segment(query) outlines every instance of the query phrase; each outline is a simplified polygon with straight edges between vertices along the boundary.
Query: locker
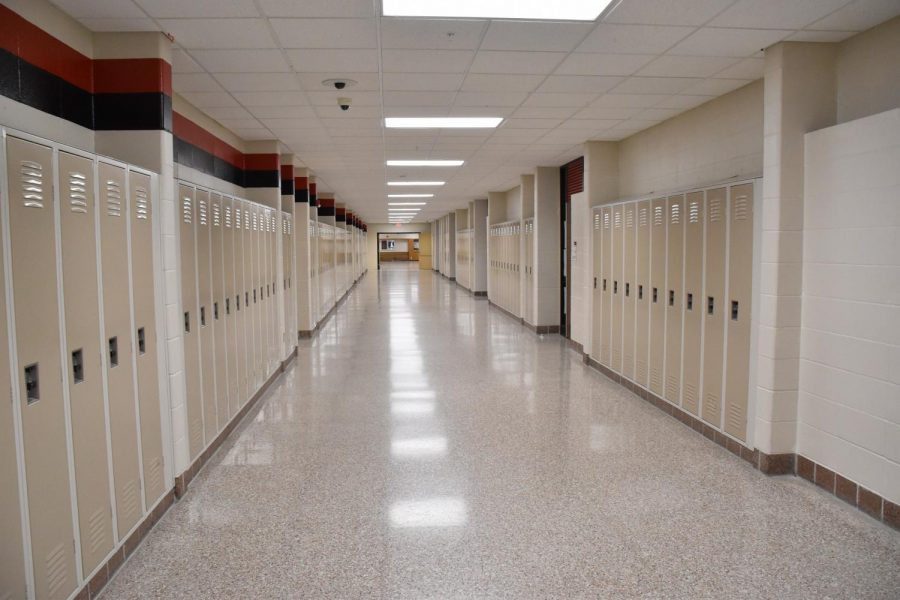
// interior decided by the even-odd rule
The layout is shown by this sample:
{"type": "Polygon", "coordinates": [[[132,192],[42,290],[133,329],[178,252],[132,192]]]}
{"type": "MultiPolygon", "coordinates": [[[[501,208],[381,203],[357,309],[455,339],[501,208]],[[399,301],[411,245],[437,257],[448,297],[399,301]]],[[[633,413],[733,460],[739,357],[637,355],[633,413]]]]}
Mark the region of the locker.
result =
{"type": "Polygon", "coordinates": [[[212,327],[212,294],[210,249],[211,233],[210,194],[207,190],[197,189],[195,194],[196,216],[195,224],[198,301],[197,328],[200,347],[200,361],[201,389],[204,417],[204,433],[207,446],[213,440],[218,431],[218,420],[215,385],[214,354],[212,327]]]}
{"type": "Polygon", "coordinates": [[[253,245],[254,261],[253,268],[255,285],[254,292],[257,298],[254,303],[256,345],[257,351],[256,356],[256,377],[253,388],[254,393],[261,386],[265,377],[266,353],[267,349],[266,340],[266,322],[263,304],[265,300],[263,289],[265,277],[265,266],[263,233],[264,227],[263,221],[264,217],[263,211],[259,205],[252,204],[256,227],[253,233],[253,245]]]}
{"type": "Polygon", "coordinates": [[[727,233],[726,208],[727,197],[726,187],[706,191],[706,212],[705,291],[701,304],[704,316],[702,418],[715,427],[721,427],[721,400],[723,377],[725,310],[726,233],[727,233]]]}
{"type": "Polygon", "coordinates": [[[664,393],[664,366],[666,342],[666,312],[665,305],[666,288],[667,208],[665,198],[651,200],[650,253],[650,288],[647,292],[649,307],[649,389],[661,398],[664,393]]]}
{"type": "Polygon", "coordinates": [[[603,311],[602,276],[603,212],[600,208],[593,208],[591,228],[592,234],[591,242],[592,262],[592,287],[591,298],[592,316],[591,339],[592,356],[596,361],[600,357],[602,344],[601,339],[602,333],[603,311]]]}
{"type": "Polygon", "coordinates": [[[95,219],[96,215],[94,162],[90,159],[60,151],[58,155],[57,188],[59,192],[60,237],[63,279],[65,326],[65,379],[69,392],[75,473],[75,491],[77,500],[83,572],[90,573],[114,546],[106,422],[101,357],[101,343],[95,219]]]}
{"type": "Polygon", "coordinates": [[[277,255],[277,245],[279,238],[278,228],[279,224],[279,213],[271,209],[268,211],[269,217],[269,228],[267,238],[268,249],[267,258],[268,264],[267,295],[267,304],[270,324],[269,345],[270,364],[266,374],[267,375],[275,371],[276,365],[280,362],[279,349],[281,345],[278,341],[280,337],[278,330],[278,298],[280,287],[276,285],[278,280],[277,255]]]}
{"type": "Polygon", "coordinates": [[[183,311],[184,359],[187,402],[189,445],[191,459],[197,458],[204,448],[203,406],[200,385],[200,351],[198,329],[198,313],[196,280],[195,217],[195,189],[180,183],[179,192],[181,217],[180,226],[180,246],[182,307],[183,311]]]}
{"type": "Polygon", "coordinates": [[[608,368],[612,365],[611,351],[612,329],[611,321],[612,317],[612,238],[612,209],[606,206],[602,210],[601,274],[600,283],[602,302],[600,362],[608,368]]]}
{"type": "Polygon", "coordinates": [[[255,391],[256,373],[256,353],[258,352],[255,323],[255,305],[252,299],[256,296],[255,287],[255,272],[253,262],[255,256],[254,239],[254,213],[249,202],[243,201],[245,224],[243,239],[244,271],[244,320],[245,350],[246,375],[244,395],[241,400],[242,405],[246,403],[255,391]]]}
{"type": "Polygon", "coordinates": [[[624,234],[623,207],[619,205],[612,208],[612,217],[613,221],[612,230],[611,258],[612,264],[611,274],[612,280],[611,300],[612,306],[610,343],[611,347],[611,368],[618,373],[622,373],[622,357],[624,290],[624,272],[623,249],[624,234]]]}
{"type": "Polygon", "coordinates": [[[729,205],[729,246],[728,291],[729,305],[724,308],[728,311],[726,363],[725,402],[725,431],[741,440],[746,440],[751,332],[750,328],[752,283],[753,205],[753,184],[731,186],[729,205]]]}
{"type": "Polygon", "coordinates": [[[235,273],[236,289],[235,293],[236,301],[236,343],[238,350],[236,354],[239,375],[238,384],[238,409],[242,408],[250,396],[249,390],[251,373],[250,362],[253,352],[252,339],[248,333],[250,323],[248,298],[249,278],[247,267],[249,263],[247,242],[249,231],[249,218],[244,201],[235,198],[235,273]]]}
{"type": "Polygon", "coordinates": [[[670,196],[667,201],[667,273],[665,296],[666,315],[665,368],[665,399],[677,405],[680,404],[682,331],[682,317],[684,230],[684,196],[670,196]]]}
{"type": "Polygon", "coordinates": [[[699,415],[700,399],[702,312],[704,222],[704,191],[688,193],[685,200],[684,276],[683,313],[684,340],[682,352],[683,372],[683,407],[692,414],[699,415]]]}
{"type": "Polygon", "coordinates": [[[239,384],[238,362],[236,356],[238,347],[236,339],[237,333],[237,303],[235,277],[236,267],[239,263],[235,251],[235,212],[234,207],[235,201],[231,198],[223,197],[223,256],[224,298],[224,319],[226,346],[226,362],[228,411],[229,417],[233,416],[240,407],[238,394],[239,384]]]}
{"type": "Polygon", "coordinates": [[[636,248],[635,252],[636,260],[636,270],[634,287],[633,292],[635,305],[635,382],[645,388],[649,387],[649,303],[650,247],[650,201],[640,201],[637,206],[636,248]]]}
{"type": "Polygon", "coordinates": [[[223,219],[223,200],[220,194],[212,193],[210,198],[211,206],[211,267],[212,301],[210,313],[207,317],[212,328],[215,396],[217,415],[217,430],[222,430],[228,421],[229,413],[227,388],[225,302],[223,219]]]}
{"type": "MultiPolygon", "coordinates": [[[[0,483],[0,537],[0,585],[0,598],[25,598],[26,583],[19,482],[15,440],[14,408],[12,402],[0,402],[0,483]]],[[[9,335],[6,308],[4,243],[5,234],[0,227],[0,341],[0,390],[12,390],[9,366],[9,335]]],[[[9,160],[9,176],[10,194],[14,201],[21,202],[22,198],[13,187],[18,183],[22,165],[9,160]]]]}
{"type": "Polygon", "coordinates": [[[624,286],[621,297],[624,306],[623,315],[623,356],[622,375],[634,381],[635,316],[635,269],[636,265],[635,248],[635,215],[636,203],[631,203],[624,206],[625,224],[623,233],[624,243],[623,255],[624,263],[624,272],[623,276],[624,286]]]}
{"type": "Polygon", "coordinates": [[[126,209],[127,191],[124,167],[99,162],[98,166],[100,197],[99,209],[100,225],[100,244],[103,311],[108,398],[113,460],[113,469],[118,535],[121,540],[138,521],[142,514],[142,498],[139,457],[132,346],[132,326],[130,300],[126,209]]]}
{"type": "Polygon", "coordinates": [[[131,238],[134,320],[135,334],[137,339],[136,368],[141,451],[143,463],[145,503],[148,507],[162,495],[165,489],[159,391],[156,316],[153,273],[153,255],[152,212],[154,208],[152,199],[151,180],[148,175],[131,171],[129,175],[129,186],[131,238]]]}

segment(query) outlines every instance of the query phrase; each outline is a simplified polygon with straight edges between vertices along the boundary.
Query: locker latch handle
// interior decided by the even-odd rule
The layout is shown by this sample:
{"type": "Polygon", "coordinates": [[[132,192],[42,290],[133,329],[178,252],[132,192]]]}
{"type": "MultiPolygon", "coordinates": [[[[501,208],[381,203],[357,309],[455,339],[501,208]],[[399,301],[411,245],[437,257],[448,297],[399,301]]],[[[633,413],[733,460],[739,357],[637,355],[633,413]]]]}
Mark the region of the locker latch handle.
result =
{"type": "Polygon", "coordinates": [[[675,295],[675,294],[674,290],[669,290],[669,296],[668,303],[670,307],[674,307],[675,295]]]}
{"type": "Polygon", "coordinates": [[[38,367],[38,362],[24,367],[24,378],[27,404],[32,404],[40,400],[40,395],[38,367]]]}
{"type": "Polygon", "coordinates": [[[738,320],[739,312],[739,302],[737,301],[732,301],[731,306],[731,316],[732,320],[736,321],[738,320]]]}
{"type": "Polygon", "coordinates": [[[146,354],[146,348],[145,329],[144,327],[140,327],[137,332],[138,346],[139,354],[146,354]]]}
{"type": "Polygon", "coordinates": [[[118,348],[117,337],[116,336],[109,338],[108,342],[109,362],[111,368],[118,366],[119,362],[118,348]]]}
{"type": "Polygon", "coordinates": [[[707,300],[707,314],[709,315],[713,315],[714,313],[714,297],[710,296],[709,296],[707,300]]]}
{"type": "Polygon", "coordinates": [[[686,308],[688,311],[692,311],[693,307],[693,294],[691,293],[687,293],[686,300],[686,308]]]}
{"type": "Polygon", "coordinates": [[[653,287],[652,292],[652,302],[657,304],[658,300],[658,289],[657,287],[653,287]]]}
{"type": "Polygon", "coordinates": [[[230,309],[230,298],[225,297],[225,301],[226,315],[227,316],[231,314],[230,309]]]}
{"type": "Polygon", "coordinates": [[[638,289],[638,299],[641,300],[643,299],[643,285],[641,284],[639,284],[638,289]]]}
{"type": "Polygon", "coordinates": [[[617,294],[618,290],[618,284],[617,280],[614,280],[614,284],[613,291],[614,294],[617,294]]]}
{"type": "Polygon", "coordinates": [[[84,381],[83,349],[79,349],[72,352],[72,360],[73,382],[76,384],[84,381]]]}
{"type": "Polygon", "coordinates": [[[219,316],[218,301],[214,302],[214,320],[217,321],[219,320],[219,316]]]}
{"type": "Polygon", "coordinates": [[[201,306],[200,309],[200,317],[201,327],[205,327],[206,325],[205,306],[201,306]]]}
{"type": "Polygon", "coordinates": [[[186,333],[190,333],[191,329],[190,324],[190,315],[189,311],[188,311],[184,313],[184,332],[186,333]]]}
{"type": "Polygon", "coordinates": [[[625,295],[626,297],[630,297],[630,283],[628,282],[626,282],[625,289],[625,295]]]}
{"type": "Polygon", "coordinates": [[[594,277],[593,280],[593,288],[596,289],[597,289],[597,277],[594,277]]]}

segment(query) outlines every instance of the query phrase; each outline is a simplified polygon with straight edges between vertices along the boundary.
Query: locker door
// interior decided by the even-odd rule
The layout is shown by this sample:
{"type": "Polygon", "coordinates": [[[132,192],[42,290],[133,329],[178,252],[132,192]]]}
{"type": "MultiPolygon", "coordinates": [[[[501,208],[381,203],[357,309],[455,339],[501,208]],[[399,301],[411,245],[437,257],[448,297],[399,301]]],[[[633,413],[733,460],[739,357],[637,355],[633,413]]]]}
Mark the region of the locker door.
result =
{"type": "Polygon", "coordinates": [[[648,364],[649,350],[649,303],[650,245],[650,201],[642,201],[637,204],[636,253],[636,273],[632,291],[635,304],[635,382],[645,388],[649,386],[648,376],[649,372],[648,364]]]}
{"type": "Polygon", "coordinates": [[[665,198],[651,200],[651,215],[650,238],[651,248],[649,303],[650,307],[649,322],[650,337],[649,342],[649,389],[659,397],[664,395],[664,366],[666,331],[665,319],[667,230],[667,208],[665,198]]]}
{"type": "Polygon", "coordinates": [[[58,158],[57,184],[60,200],[60,237],[63,276],[66,345],[64,355],[68,360],[64,367],[66,385],[69,389],[79,525],[83,571],[90,573],[112,549],[114,542],[110,494],[106,421],[102,379],[101,345],[95,216],[94,165],[92,160],[60,151],[58,158]]]}
{"type": "Polygon", "coordinates": [[[220,307],[220,311],[224,309],[224,318],[226,345],[226,360],[228,411],[229,417],[233,416],[239,408],[238,395],[238,382],[239,378],[236,355],[237,347],[236,340],[237,330],[236,326],[237,312],[236,305],[235,262],[235,221],[234,200],[226,197],[223,200],[224,227],[223,232],[223,243],[224,307],[220,307]]]}
{"type": "Polygon", "coordinates": [[[165,492],[159,391],[157,341],[153,269],[153,250],[151,181],[149,176],[131,171],[129,175],[130,220],[131,228],[133,295],[135,327],[137,338],[137,352],[136,359],[142,454],[144,469],[144,490],[146,503],[148,507],[165,492]]]}
{"type": "Polygon", "coordinates": [[[98,166],[100,197],[100,244],[103,296],[103,309],[105,331],[107,379],[118,533],[121,540],[138,521],[142,514],[141,488],[135,396],[132,345],[132,326],[130,306],[129,269],[127,250],[127,222],[125,213],[127,198],[124,168],[100,162],[98,166]]]}
{"type": "Polygon", "coordinates": [[[212,295],[210,246],[211,238],[211,222],[210,196],[208,191],[197,189],[196,194],[197,219],[196,224],[196,250],[198,294],[199,298],[197,323],[200,348],[200,368],[204,418],[204,432],[207,445],[213,440],[218,431],[217,405],[216,400],[214,354],[212,327],[212,295]]]}
{"type": "Polygon", "coordinates": [[[200,385],[200,357],[198,328],[199,324],[197,304],[195,229],[195,191],[193,187],[179,184],[179,201],[181,213],[180,232],[181,290],[183,315],[184,355],[190,454],[192,460],[198,456],[204,448],[203,406],[200,385]]]}
{"type": "Polygon", "coordinates": [[[591,312],[592,316],[591,339],[592,357],[599,362],[601,351],[601,346],[603,306],[602,285],[601,287],[602,271],[601,267],[603,235],[602,223],[603,213],[600,208],[594,208],[592,212],[592,236],[591,241],[592,263],[591,312]]]}
{"type": "Polygon", "coordinates": [[[725,402],[725,431],[739,439],[746,441],[751,332],[750,327],[752,283],[753,207],[753,184],[745,184],[730,187],[728,294],[730,305],[726,307],[728,314],[725,402]]]}
{"type": "Polygon", "coordinates": [[[612,265],[612,292],[611,296],[612,302],[611,331],[611,368],[618,373],[622,373],[622,354],[624,291],[624,280],[623,244],[624,236],[623,207],[619,205],[612,208],[613,223],[611,255],[612,265]]]}
{"type": "Polygon", "coordinates": [[[260,284],[262,277],[260,272],[261,258],[260,254],[261,244],[259,239],[260,235],[260,215],[257,205],[250,204],[252,223],[250,234],[251,262],[250,267],[252,289],[251,290],[252,302],[250,314],[254,347],[255,351],[251,359],[253,364],[251,386],[251,394],[259,389],[262,372],[262,355],[264,348],[262,341],[262,324],[260,306],[260,284]]]}
{"type": "Polygon", "coordinates": [[[278,349],[282,346],[279,344],[277,299],[278,295],[276,257],[277,259],[278,225],[278,212],[269,209],[269,228],[267,238],[267,246],[268,250],[267,257],[268,264],[267,295],[268,310],[270,326],[269,341],[269,348],[270,364],[267,374],[273,372],[276,364],[280,361],[278,349]]]}
{"type": "Polygon", "coordinates": [[[214,350],[214,378],[215,382],[218,431],[222,429],[228,421],[229,412],[228,407],[225,308],[225,280],[223,260],[224,254],[224,244],[223,201],[221,195],[214,192],[211,196],[212,227],[210,231],[211,235],[211,271],[212,294],[211,314],[207,316],[212,327],[212,334],[214,350]]]}
{"type": "MultiPolygon", "coordinates": [[[[14,408],[12,402],[0,402],[0,483],[0,537],[0,587],[0,598],[24,598],[26,594],[26,582],[19,485],[15,440],[14,408]]],[[[0,226],[0,390],[12,390],[11,385],[8,341],[9,337],[6,308],[4,247],[5,233],[0,226]]],[[[13,202],[23,202],[22,193],[14,189],[22,183],[22,158],[20,154],[17,161],[10,157],[9,164],[9,176],[10,196],[13,202]]],[[[41,180],[41,192],[27,192],[44,194],[46,188],[41,180]]],[[[10,146],[18,145],[18,140],[10,139],[10,146]]],[[[41,168],[42,180],[46,177],[41,168]]],[[[49,160],[46,164],[49,170],[49,160]]]]}
{"type": "Polygon", "coordinates": [[[266,371],[266,354],[268,349],[266,341],[266,329],[264,283],[266,278],[265,269],[264,212],[260,206],[254,205],[257,217],[257,228],[255,232],[255,241],[254,248],[256,288],[258,295],[258,301],[254,306],[256,314],[257,354],[257,380],[254,390],[259,389],[265,379],[266,371]]]}
{"type": "Polygon", "coordinates": [[[253,222],[250,202],[243,201],[244,220],[243,247],[244,273],[244,336],[245,348],[244,355],[245,373],[244,396],[241,403],[246,403],[256,390],[253,385],[256,377],[255,361],[256,345],[254,321],[255,316],[252,298],[255,285],[253,263],[254,250],[252,245],[253,239],[253,222]]]}
{"type": "Polygon", "coordinates": [[[704,192],[694,192],[686,195],[685,205],[684,274],[683,312],[684,338],[682,354],[683,368],[683,407],[693,414],[699,415],[701,391],[700,387],[701,365],[702,309],[704,221],[704,192]]]}
{"type": "Polygon", "coordinates": [[[612,312],[612,260],[611,256],[612,246],[612,210],[606,206],[602,210],[601,274],[600,285],[602,298],[601,343],[600,362],[607,367],[611,367],[611,348],[612,328],[611,324],[612,312]]]}
{"type": "Polygon", "coordinates": [[[247,366],[247,359],[252,350],[246,335],[246,322],[247,306],[245,300],[246,281],[245,276],[245,249],[244,245],[246,221],[242,200],[234,199],[232,204],[234,211],[234,300],[234,309],[235,353],[237,392],[235,408],[239,410],[249,398],[247,391],[248,387],[247,382],[248,373],[247,366]]]}
{"type": "Polygon", "coordinates": [[[624,304],[623,325],[623,358],[622,375],[634,381],[635,329],[635,269],[636,265],[635,246],[635,211],[637,207],[636,202],[624,206],[625,221],[624,236],[624,273],[623,277],[624,285],[622,300],[624,304]]]}
{"type": "Polygon", "coordinates": [[[702,309],[705,316],[703,354],[703,389],[702,418],[715,427],[721,427],[721,403],[723,376],[725,309],[726,234],[726,204],[727,200],[726,187],[706,191],[707,208],[705,216],[706,231],[705,293],[702,299],[702,309]]]}
{"type": "Polygon", "coordinates": [[[684,229],[684,196],[669,196],[667,203],[668,210],[667,241],[667,285],[665,293],[666,313],[665,398],[676,405],[680,405],[681,371],[682,316],[684,229]]]}

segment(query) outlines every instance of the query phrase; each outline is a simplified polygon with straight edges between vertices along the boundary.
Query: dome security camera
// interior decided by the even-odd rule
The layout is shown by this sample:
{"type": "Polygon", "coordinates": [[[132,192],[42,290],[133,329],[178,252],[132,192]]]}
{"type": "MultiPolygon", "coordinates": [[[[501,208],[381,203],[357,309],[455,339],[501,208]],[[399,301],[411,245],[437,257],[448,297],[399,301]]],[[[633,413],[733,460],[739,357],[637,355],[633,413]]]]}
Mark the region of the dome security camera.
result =
{"type": "Polygon", "coordinates": [[[338,90],[342,90],[346,87],[347,83],[344,81],[339,80],[334,82],[334,87],[338,90]]]}
{"type": "Polygon", "coordinates": [[[357,82],[351,79],[331,78],[333,79],[326,79],[321,82],[323,86],[334,89],[339,91],[351,87],[353,87],[357,82]]]}
{"type": "Polygon", "coordinates": [[[350,108],[352,102],[351,98],[338,98],[337,102],[342,111],[348,111],[350,108]]]}

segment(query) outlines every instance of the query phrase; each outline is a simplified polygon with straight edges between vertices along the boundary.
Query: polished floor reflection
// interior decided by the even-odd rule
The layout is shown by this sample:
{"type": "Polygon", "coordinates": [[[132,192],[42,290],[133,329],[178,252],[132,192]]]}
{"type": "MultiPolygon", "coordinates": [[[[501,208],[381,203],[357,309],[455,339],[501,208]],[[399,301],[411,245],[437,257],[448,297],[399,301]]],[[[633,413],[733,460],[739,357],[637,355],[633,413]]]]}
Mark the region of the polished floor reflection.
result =
{"type": "Polygon", "coordinates": [[[295,366],[276,385],[249,422],[220,451],[110,584],[106,598],[686,598],[896,598],[900,587],[900,535],[805,482],[790,477],[770,478],[586,367],[558,336],[538,337],[440,276],[398,263],[366,276],[316,339],[302,343],[295,366]]]}

